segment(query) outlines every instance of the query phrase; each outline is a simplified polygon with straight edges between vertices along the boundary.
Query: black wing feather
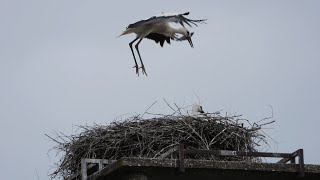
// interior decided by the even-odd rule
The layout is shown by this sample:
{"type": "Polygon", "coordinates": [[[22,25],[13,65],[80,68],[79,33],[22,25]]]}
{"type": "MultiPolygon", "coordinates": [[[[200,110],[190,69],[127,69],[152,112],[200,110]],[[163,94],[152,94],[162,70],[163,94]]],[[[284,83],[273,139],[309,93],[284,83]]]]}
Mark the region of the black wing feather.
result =
{"type": "Polygon", "coordinates": [[[153,40],[157,43],[161,42],[160,43],[160,46],[163,47],[165,40],[169,45],[170,43],[170,37],[168,37],[162,34],[156,33],[151,33],[147,35],[146,38],[153,40]]]}

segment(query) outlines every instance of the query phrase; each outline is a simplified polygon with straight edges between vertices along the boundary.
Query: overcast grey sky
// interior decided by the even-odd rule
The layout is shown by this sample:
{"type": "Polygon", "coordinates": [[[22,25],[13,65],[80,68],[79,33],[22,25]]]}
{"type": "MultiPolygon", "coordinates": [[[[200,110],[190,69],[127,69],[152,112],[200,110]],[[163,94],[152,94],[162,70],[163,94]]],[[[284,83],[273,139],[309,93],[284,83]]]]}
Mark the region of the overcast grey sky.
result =
{"type": "MultiPolygon", "coordinates": [[[[320,61],[320,0],[283,0],[185,1],[156,1],[56,0],[0,0],[0,118],[1,124],[0,139],[1,179],[21,179],[32,180],[37,179],[37,171],[41,179],[48,179],[47,174],[52,171],[51,167],[56,160],[53,153],[48,157],[47,152],[54,144],[46,138],[44,134],[59,131],[69,134],[75,129],[74,125],[92,124],[94,122],[104,124],[110,122],[120,114],[129,113],[141,113],[156,100],[160,101],[164,99],[184,106],[198,101],[195,93],[199,96],[201,103],[206,111],[214,111],[222,109],[228,112],[242,114],[251,121],[256,121],[270,115],[269,105],[273,106],[275,122],[268,134],[279,144],[271,143],[269,151],[292,152],[300,148],[305,149],[305,159],[307,163],[320,164],[319,129],[320,125],[318,113],[320,109],[320,61]],[[190,12],[189,18],[195,19],[208,18],[208,23],[191,29],[195,33],[193,37],[194,49],[190,48],[188,42],[173,42],[163,48],[149,40],[143,40],[140,45],[140,51],[149,76],[137,77],[133,68],[134,62],[128,44],[136,36],[130,35],[116,38],[128,24],[163,12],[190,12]]],[[[165,111],[165,106],[155,106],[154,111],[165,111]]]]}

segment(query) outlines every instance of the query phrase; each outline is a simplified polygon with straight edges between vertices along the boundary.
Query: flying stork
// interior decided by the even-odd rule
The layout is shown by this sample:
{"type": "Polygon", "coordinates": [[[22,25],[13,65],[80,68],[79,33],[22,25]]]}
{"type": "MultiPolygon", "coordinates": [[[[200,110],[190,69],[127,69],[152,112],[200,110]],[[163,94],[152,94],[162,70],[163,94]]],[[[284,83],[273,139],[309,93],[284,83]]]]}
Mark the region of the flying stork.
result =
{"type": "Polygon", "coordinates": [[[165,41],[170,45],[170,40],[181,41],[188,40],[189,44],[193,49],[193,44],[191,38],[194,33],[192,33],[185,27],[185,23],[192,28],[191,24],[197,26],[196,22],[197,23],[204,23],[207,19],[193,20],[183,17],[189,14],[188,12],[181,14],[163,13],[160,15],[152,17],[148,19],[139,21],[135,23],[129,25],[126,29],[120,36],[132,33],[134,33],[138,36],[131,42],[129,44],[135,63],[136,73],[139,77],[139,69],[142,68],[142,74],[147,75],[138,47],[143,38],[147,38],[153,40],[158,44],[160,41],[160,46],[163,47],[165,41]],[[139,39],[135,46],[136,50],[138,53],[140,59],[141,67],[138,66],[136,59],[135,54],[132,47],[133,43],[138,40],[139,39]]]}

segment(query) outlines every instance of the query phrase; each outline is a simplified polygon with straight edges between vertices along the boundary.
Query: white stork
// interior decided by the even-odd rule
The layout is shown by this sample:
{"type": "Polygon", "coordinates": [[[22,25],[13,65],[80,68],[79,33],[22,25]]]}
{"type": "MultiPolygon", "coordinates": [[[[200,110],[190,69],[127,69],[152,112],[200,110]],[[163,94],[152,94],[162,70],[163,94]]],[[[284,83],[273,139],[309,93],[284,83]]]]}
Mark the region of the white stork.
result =
{"type": "Polygon", "coordinates": [[[131,42],[129,44],[135,63],[136,72],[139,77],[139,70],[141,68],[143,74],[147,75],[138,47],[143,38],[147,38],[153,40],[157,43],[161,42],[160,44],[162,48],[165,41],[170,45],[170,39],[178,41],[182,41],[187,40],[192,48],[193,44],[191,38],[194,33],[190,33],[190,31],[186,28],[184,24],[186,24],[191,27],[191,24],[198,25],[195,23],[200,23],[206,21],[206,19],[197,20],[193,20],[183,17],[189,14],[189,12],[181,14],[173,14],[163,13],[158,16],[154,16],[146,20],[142,20],[135,23],[129,25],[126,29],[120,36],[132,33],[134,33],[138,36],[131,42]],[[141,67],[139,68],[136,59],[132,46],[133,43],[138,40],[139,39],[135,46],[139,56],[141,64],[141,67]],[[178,34],[182,35],[179,38],[178,34]]]}
{"type": "Polygon", "coordinates": [[[192,114],[196,114],[201,113],[201,114],[205,113],[203,110],[202,106],[197,104],[193,104],[192,109],[192,114]]]}

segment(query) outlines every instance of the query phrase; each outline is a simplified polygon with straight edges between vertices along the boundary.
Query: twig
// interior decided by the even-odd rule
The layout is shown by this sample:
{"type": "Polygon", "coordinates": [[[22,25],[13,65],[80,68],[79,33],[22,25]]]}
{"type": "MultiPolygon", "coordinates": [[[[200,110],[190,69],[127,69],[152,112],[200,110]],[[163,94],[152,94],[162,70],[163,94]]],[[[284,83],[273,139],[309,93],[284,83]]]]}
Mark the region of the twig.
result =
{"type": "Polygon", "coordinates": [[[157,101],[156,101],[154,102],[153,102],[141,116],[142,119],[143,117],[153,105],[157,103],[157,101]]]}

